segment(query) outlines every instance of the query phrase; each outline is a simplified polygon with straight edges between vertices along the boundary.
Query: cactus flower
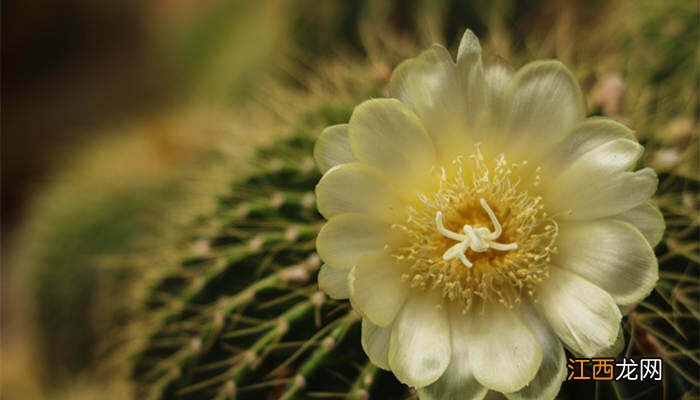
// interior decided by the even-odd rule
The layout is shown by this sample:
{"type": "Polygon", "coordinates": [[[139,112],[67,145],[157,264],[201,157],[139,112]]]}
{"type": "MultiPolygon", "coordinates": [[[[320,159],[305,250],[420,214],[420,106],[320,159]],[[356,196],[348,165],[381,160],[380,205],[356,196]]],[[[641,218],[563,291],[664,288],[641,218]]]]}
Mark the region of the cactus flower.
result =
{"type": "Polygon", "coordinates": [[[558,61],[535,61],[514,72],[500,64],[483,67],[479,41],[470,30],[465,32],[455,62],[445,48],[436,44],[415,58],[405,61],[393,71],[388,87],[392,98],[371,99],[356,106],[348,124],[327,127],[319,137],[313,153],[323,175],[316,188],[318,210],[327,220],[317,238],[317,252],[324,262],[318,284],[331,298],[347,298],[362,317],[362,345],[370,360],[380,368],[391,370],[400,381],[417,389],[421,399],[481,399],[490,391],[502,393],[509,399],[552,399],[558,392],[567,371],[564,348],[584,358],[613,353],[622,344],[621,317],[651,292],[658,278],[658,263],[652,249],[660,240],[665,226],[661,214],[649,201],[659,182],[650,168],[634,170],[643,150],[630,129],[608,118],[585,118],[585,104],[580,87],[570,72],[558,61]]]}

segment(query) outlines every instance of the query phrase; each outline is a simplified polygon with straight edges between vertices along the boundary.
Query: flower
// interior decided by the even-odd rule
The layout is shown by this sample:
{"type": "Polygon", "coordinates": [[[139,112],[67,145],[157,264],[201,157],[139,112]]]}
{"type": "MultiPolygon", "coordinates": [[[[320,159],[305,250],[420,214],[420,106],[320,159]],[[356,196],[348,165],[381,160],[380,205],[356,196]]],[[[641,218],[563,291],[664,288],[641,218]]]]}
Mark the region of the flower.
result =
{"type": "Polygon", "coordinates": [[[651,248],[659,242],[665,228],[661,214],[649,201],[659,182],[653,169],[633,169],[644,150],[628,127],[607,118],[585,118],[585,105],[580,88],[571,73],[558,61],[534,61],[514,73],[504,65],[482,66],[480,43],[471,31],[465,31],[455,63],[446,49],[438,44],[395,68],[388,85],[393,98],[367,100],[355,108],[348,124],[327,127],[319,137],[313,154],[324,174],[316,188],[317,207],[327,221],[317,237],[317,251],[325,263],[318,276],[320,288],[335,299],[347,298],[362,317],[362,346],[372,362],[418,390],[422,399],[482,399],[490,389],[515,399],[554,398],[566,374],[564,349],[585,357],[614,353],[623,343],[621,316],[650,293],[658,278],[658,263],[651,248]]]}

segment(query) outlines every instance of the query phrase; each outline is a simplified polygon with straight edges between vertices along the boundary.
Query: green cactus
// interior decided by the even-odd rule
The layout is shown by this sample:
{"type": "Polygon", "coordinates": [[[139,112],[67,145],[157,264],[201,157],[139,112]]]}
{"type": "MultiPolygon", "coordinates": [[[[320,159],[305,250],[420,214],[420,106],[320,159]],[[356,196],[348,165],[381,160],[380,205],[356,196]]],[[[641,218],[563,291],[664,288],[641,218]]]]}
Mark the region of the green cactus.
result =
{"type": "Polygon", "coordinates": [[[322,107],[320,111],[310,117],[296,134],[281,142],[259,151],[255,159],[256,171],[247,178],[232,184],[230,194],[219,199],[219,207],[213,215],[197,220],[186,240],[193,245],[182,253],[180,264],[149,285],[146,308],[150,310],[149,330],[134,360],[132,372],[138,398],[160,399],[175,398],[211,398],[220,399],[273,397],[282,399],[305,398],[309,396],[365,399],[369,390],[380,390],[395,396],[409,392],[386,373],[378,376],[378,370],[367,361],[359,342],[359,316],[352,312],[347,303],[328,299],[318,290],[315,277],[321,262],[314,252],[315,238],[322,221],[315,208],[313,189],[320,176],[311,156],[314,128],[347,120],[350,108],[345,107],[322,107]]]}

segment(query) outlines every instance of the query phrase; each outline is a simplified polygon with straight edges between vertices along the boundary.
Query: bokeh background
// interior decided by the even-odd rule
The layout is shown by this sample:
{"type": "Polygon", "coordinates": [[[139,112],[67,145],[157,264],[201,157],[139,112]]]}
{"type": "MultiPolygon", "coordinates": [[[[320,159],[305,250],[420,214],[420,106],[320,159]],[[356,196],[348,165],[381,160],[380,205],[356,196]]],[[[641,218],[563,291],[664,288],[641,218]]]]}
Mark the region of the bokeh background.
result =
{"type": "MultiPolygon", "coordinates": [[[[166,259],[178,233],[193,217],[210,205],[229,179],[248,170],[250,156],[260,143],[271,143],[292,132],[304,112],[326,102],[356,103],[371,94],[380,96],[393,66],[434,41],[454,50],[463,30],[470,27],[482,40],[487,61],[497,60],[517,67],[534,58],[559,58],[573,70],[586,92],[590,115],[606,115],[631,125],[647,149],[643,161],[660,172],[667,189],[655,199],[665,211],[669,228],[661,256],[682,266],[667,293],[677,297],[683,308],[674,322],[685,341],[650,338],[678,360],[688,394],[697,394],[698,372],[698,175],[699,8],[697,1],[508,0],[442,1],[172,0],[98,2],[86,0],[2,1],[2,398],[131,398],[128,379],[116,372],[127,357],[125,347],[134,315],[135,283],[157,270],[154,260],[166,259]]],[[[671,307],[671,316],[650,309],[651,317],[673,318],[677,310],[671,307]]]]}

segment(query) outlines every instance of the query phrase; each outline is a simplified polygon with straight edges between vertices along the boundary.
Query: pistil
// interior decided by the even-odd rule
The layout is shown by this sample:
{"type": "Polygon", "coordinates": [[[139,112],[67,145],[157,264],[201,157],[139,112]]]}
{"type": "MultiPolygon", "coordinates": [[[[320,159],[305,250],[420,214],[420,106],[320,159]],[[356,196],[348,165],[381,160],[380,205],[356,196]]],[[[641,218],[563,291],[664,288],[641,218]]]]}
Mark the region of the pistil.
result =
{"type": "Polygon", "coordinates": [[[500,251],[505,251],[516,250],[518,247],[517,243],[500,243],[495,241],[502,235],[502,227],[495,214],[489,206],[485,199],[481,198],[479,202],[488,215],[494,227],[493,232],[485,227],[474,227],[466,223],[463,227],[464,234],[456,233],[445,228],[443,224],[443,215],[441,211],[437,211],[435,221],[438,232],[442,235],[448,238],[459,242],[445,251],[442,256],[443,260],[448,261],[457,258],[468,268],[472,268],[473,265],[465,254],[468,249],[474,252],[482,253],[492,249],[500,251]]]}

